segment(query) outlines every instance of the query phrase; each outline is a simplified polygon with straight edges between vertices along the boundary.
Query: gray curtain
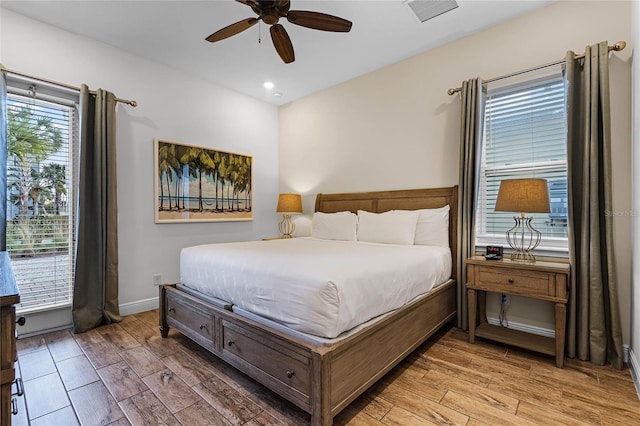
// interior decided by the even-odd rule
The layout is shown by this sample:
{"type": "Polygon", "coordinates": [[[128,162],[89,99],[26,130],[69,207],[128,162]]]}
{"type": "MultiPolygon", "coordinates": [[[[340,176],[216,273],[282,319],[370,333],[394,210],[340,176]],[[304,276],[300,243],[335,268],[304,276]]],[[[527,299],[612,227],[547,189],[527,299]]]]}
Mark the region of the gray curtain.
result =
{"type": "Polygon", "coordinates": [[[99,89],[93,95],[85,85],[81,85],[79,114],[80,128],[79,170],[77,200],[77,227],[76,232],[77,246],[73,306],[73,318],[74,332],[80,333],[105,323],[118,322],[122,320],[119,314],[118,289],[117,198],[116,164],[115,105],[115,94],[99,89]]]}
{"type": "Polygon", "coordinates": [[[568,95],[567,103],[568,149],[569,252],[572,266],[567,337],[567,355],[602,365],[609,362],[619,370],[623,367],[622,336],[619,310],[613,246],[612,219],[606,212],[612,211],[611,192],[611,147],[609,85],[608,42],[601,43],[586,47],[584,60],[576,60],[574,52],[570,51],[566,55],[568,95]]]}
{"type": "Polygon", "coordinates": [[[482,81],[478,78],[463,81],[461,93],[462,108],[460,148],[458,210],[458,239],[457,243],[458,255],[456,260],[457,264],[457,327],[467,330],[468,326],[466,282],[467,278],[465,260],[474,254],[475,248],[475,217],[480,155],[481,149],[484,97],[482,93],[482,81]]]}
{"type": "Polygon", "coordinates": [[[7,189],[7,134],[8,130],[7,121],[7,89],[6,76],[5,72],[0,72],[0,123],[2,124],[0,134],[0,221],[0,251],[6,251],[6,211],[7,189]]]}

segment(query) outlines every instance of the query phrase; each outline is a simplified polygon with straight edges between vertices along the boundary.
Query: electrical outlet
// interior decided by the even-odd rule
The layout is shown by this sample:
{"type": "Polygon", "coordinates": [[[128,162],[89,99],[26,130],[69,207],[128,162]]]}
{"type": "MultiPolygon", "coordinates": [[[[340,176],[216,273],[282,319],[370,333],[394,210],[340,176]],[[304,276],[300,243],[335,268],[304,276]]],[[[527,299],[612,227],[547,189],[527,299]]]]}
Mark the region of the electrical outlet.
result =
{"type": "Polygon", "coordinates": [[[501,296],[501,305],[504,306],[509,306],[510,304],[510,296],[511,295],[502,293],[501,296]]]}
{"type": "Polygon", "coordinates": [[[154,286],[158,286],[161,285],[161,275],[159,274],[154,274],[153,277],[153,284],[154,286]]]}

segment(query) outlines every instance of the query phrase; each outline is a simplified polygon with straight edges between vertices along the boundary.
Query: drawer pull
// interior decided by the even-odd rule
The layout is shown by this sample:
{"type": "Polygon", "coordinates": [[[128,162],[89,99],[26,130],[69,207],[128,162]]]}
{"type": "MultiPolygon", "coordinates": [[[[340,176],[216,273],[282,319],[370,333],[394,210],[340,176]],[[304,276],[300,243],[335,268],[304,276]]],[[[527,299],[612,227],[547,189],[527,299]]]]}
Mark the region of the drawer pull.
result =
{"type": "Polygon", "coordinates": [[[24,393],[24,388],[23,383],[21,378],[16,378],[14,381],[14,382],[16,386],[16,392],[11,395],[22,396],[24,393]]]}
{"type": "Polygon", "coordinates": [[[199,327],[200,330],[202,330],[206,328],[206,324],[201,324],[199,327]]]}
{"type": "Polygon", "coordinates": [[[16,324],[18,324],[20,326],[24,326],[26,323],[26,318],[23,316],[19,316],[16,322],[16,324]]]}
{"type": "Polygon", "coordinates": [[[235,341],[228,341],[228,346],[231,347],[234,343],[235,345],[235,341]]]}
{"type": "Polygon", "coordinates": [[[168,309],[168,312],[172,312],[175,313],[175,308],[172,307],[168,309]]]}
{"type": "Polygon", "coordinates": [[[509,278],[508,281],[509,284],[513,284],[515,282],[513,278],[509,278]]]}
{"type": "Polygon", "coordinates": [[[295,372],[291,370],[287,370],[286,374],[289,379],[291,379],[295,374],[295,372]]]}

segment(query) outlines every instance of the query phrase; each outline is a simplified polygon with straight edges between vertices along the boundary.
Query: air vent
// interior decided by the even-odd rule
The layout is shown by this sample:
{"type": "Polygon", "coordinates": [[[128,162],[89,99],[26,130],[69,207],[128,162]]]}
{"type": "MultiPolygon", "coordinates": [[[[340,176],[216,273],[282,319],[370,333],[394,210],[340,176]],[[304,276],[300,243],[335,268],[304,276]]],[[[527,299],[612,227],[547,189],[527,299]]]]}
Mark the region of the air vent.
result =
{"type": "Polygon", "coordinates": [[[413,12],[420,22],[424,22],[445,13],[457,8],[459,4],[454,0],[407,0],[404,4],[413,12]]]}

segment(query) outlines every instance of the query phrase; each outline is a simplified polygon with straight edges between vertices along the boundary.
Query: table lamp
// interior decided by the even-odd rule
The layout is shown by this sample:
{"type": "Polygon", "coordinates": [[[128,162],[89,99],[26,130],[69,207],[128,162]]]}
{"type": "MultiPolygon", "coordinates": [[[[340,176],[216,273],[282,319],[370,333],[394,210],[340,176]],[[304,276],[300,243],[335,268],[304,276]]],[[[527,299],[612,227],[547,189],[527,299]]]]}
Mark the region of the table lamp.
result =
{"type": "Polygon", "coordinates": [[[279,222],[279,229],[281,234],[280,238],[286,239],[288,238],[292,238],[292,234],[295,229],[295,225],[291,219],[291,214],[295,214],[302,213],[302,209],[301,194],[284,193],[279,195],[276,211],[279,213],[283,213],[283,218],[281,222],[279,222]]]}
{"type": "Polygon", "coordinates": [[[506,179],[501,181],[496,202],[495,211],[510,212],[521,212],[520,217],[514,216],[515,226],[506,232],[506,237],[509,245],[513,250],[511,261],[534,263],[536,258],[531,252],[539,245],[541,238],[541,233],[532,226],[532,217],[526,217],[525,212],[532,213],[550,213],[550,207],[548,185],[546,179],[527,178],[525,179],[506,179]]]}

